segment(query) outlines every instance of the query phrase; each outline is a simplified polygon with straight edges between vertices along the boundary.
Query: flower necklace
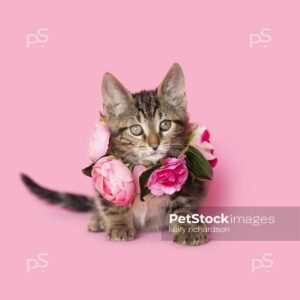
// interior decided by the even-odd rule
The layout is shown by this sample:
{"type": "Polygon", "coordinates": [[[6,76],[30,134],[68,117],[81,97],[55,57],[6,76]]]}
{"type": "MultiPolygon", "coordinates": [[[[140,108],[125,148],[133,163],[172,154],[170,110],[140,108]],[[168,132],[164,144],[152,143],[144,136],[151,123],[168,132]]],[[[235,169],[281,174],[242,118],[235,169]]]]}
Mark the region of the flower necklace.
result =
{"type": "Polygon", "coordinates": [[[204,181],[212,179],[212,168],[217,164],[217,159],[214,155],[214,149],[210,142],[210,135],[206,127],[194,124],[190,124],[189,143],[187,147],[181,152],[177,158],[169,157],[162,159],[152,167],[148,169],[142,165],[138,165],[133,168],[123,163],[121,159],[110,153],[110,130],[102,117],[99,122],[95,125],[93,133],[90,140],[89,157],[92,162],[90,166],[82,170],[85,175],[92,177],[93,184],[97,191],[107,200],[121,206],[133,204],[136,193],[140,194],[140,198],[142,201],[145,196],[150,193],[155,196],[170,195],[180,191],[187,179],[189,174],[194,178],[204,181]]]}

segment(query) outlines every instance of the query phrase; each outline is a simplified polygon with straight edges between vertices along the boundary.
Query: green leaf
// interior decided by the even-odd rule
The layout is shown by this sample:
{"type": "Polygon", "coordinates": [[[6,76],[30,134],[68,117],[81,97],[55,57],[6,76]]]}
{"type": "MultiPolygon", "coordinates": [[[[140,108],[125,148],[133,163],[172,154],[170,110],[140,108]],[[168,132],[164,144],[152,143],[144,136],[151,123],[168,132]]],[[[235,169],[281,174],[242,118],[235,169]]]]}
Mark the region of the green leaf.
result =
{"type": "Polygon", "coordinates": [[[187,152],[185,153],[187,166],[189,170],[194,176],[200,180],[211,180],[212,178],[213,172],[211,166],[198,149],[192,146],[189,146],[187,152]]]}
{"type": "Polygon", "coordinates": [[[140,175],[139,180],[140,189],[141,193],[140,197],[141,201],[144,201],[144,197],[148,194],[150,193],[150,191],[147,187],[146,185],[149,178],[153,172],[157,169],[161,167],[161,163],[159,163],[157,164],[151,168],[145,171],[140,175]]]}

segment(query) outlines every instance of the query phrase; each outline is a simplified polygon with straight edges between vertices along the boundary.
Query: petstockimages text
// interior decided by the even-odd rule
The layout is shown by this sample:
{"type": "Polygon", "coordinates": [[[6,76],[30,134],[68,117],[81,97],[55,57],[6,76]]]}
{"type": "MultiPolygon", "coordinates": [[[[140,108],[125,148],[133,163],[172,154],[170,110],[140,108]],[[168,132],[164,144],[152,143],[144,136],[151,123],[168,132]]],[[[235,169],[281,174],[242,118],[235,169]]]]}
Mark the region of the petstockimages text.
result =
{"type": "Polygon", "coordinates": [[[219,215],[211,216],[207,216],[196,214],[184,216],[175,214],[170,214],[169,219],[170,224],[175,223],[179,223],[183,224],[183,223],[206,224],[213,224],[211,223],[220,224],[246,224],[255,226],[259,226],[263,224],[275,224],[275,216],[245,216],[225,215],[223,212],[219,215]]]}

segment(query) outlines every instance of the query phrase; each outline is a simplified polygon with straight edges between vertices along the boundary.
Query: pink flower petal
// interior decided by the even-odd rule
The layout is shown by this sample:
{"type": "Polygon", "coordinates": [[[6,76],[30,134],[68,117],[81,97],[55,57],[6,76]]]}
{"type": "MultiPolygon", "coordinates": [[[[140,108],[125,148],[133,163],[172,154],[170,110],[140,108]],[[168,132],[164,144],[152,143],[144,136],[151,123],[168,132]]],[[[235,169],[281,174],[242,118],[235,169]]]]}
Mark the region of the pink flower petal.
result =
{"type": "Polygon", "coordinates": [[[210,140],[210,135],[209,131],[205,128],[204,128],[201,136],[201,140],[202,144],[204,142],[209,142],[210,140]]]}
{"type": "Polygon", "coordinates": [[[107,153],[110,137],[110,132],[108,127],[106,123],[102,122],[98,122],[94,127],[92,135],[90,141],[89,153],[89,157],[92,162],[96,162],[99,158],[103,156],[107,153]]]}
{"type": "Polygon", "coordinates": [[[135,186],[130,170],[121,162],[117,159],[111,156],[107,157],[104,157],[98,160],[95,164],[92,170],[92,181],[96,189],[105,199],[114,203],[118,205],[129,205],[134,200],[135,194],[135,186]]]}
{"type": "Polygon", "coordinates": [[[153,195],[158,196],[165,194],[171,195],[175,192],[180,190],[182,186],[185,182],[188,176],[188,170],[186,166],[185,160],[185,156],[182,156],[178,158],[167,158],[162,161],[163,165],[158,169],[155,170],[150,176],[148,180],[147,185],[153,195]]]}

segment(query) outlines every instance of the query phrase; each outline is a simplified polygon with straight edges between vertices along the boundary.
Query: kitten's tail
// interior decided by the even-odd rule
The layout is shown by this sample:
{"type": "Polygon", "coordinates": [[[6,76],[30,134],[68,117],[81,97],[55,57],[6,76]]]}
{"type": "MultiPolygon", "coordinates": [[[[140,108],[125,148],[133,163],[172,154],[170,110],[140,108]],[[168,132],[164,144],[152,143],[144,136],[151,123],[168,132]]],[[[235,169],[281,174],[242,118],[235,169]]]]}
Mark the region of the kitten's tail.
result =
{"type": "Polygon", "coordinates": [[[59,205],[69,210],[80,212],[84,212],[93,210],[94,206],[93,204],[92,197],[88,197],[83,195],[78,195],[70,193],[63,193],[47,189],[39,185],[26,175],[21,173],[21,178],[23,182],[31,192],[50,203],[50,204],[59,205]]]}

